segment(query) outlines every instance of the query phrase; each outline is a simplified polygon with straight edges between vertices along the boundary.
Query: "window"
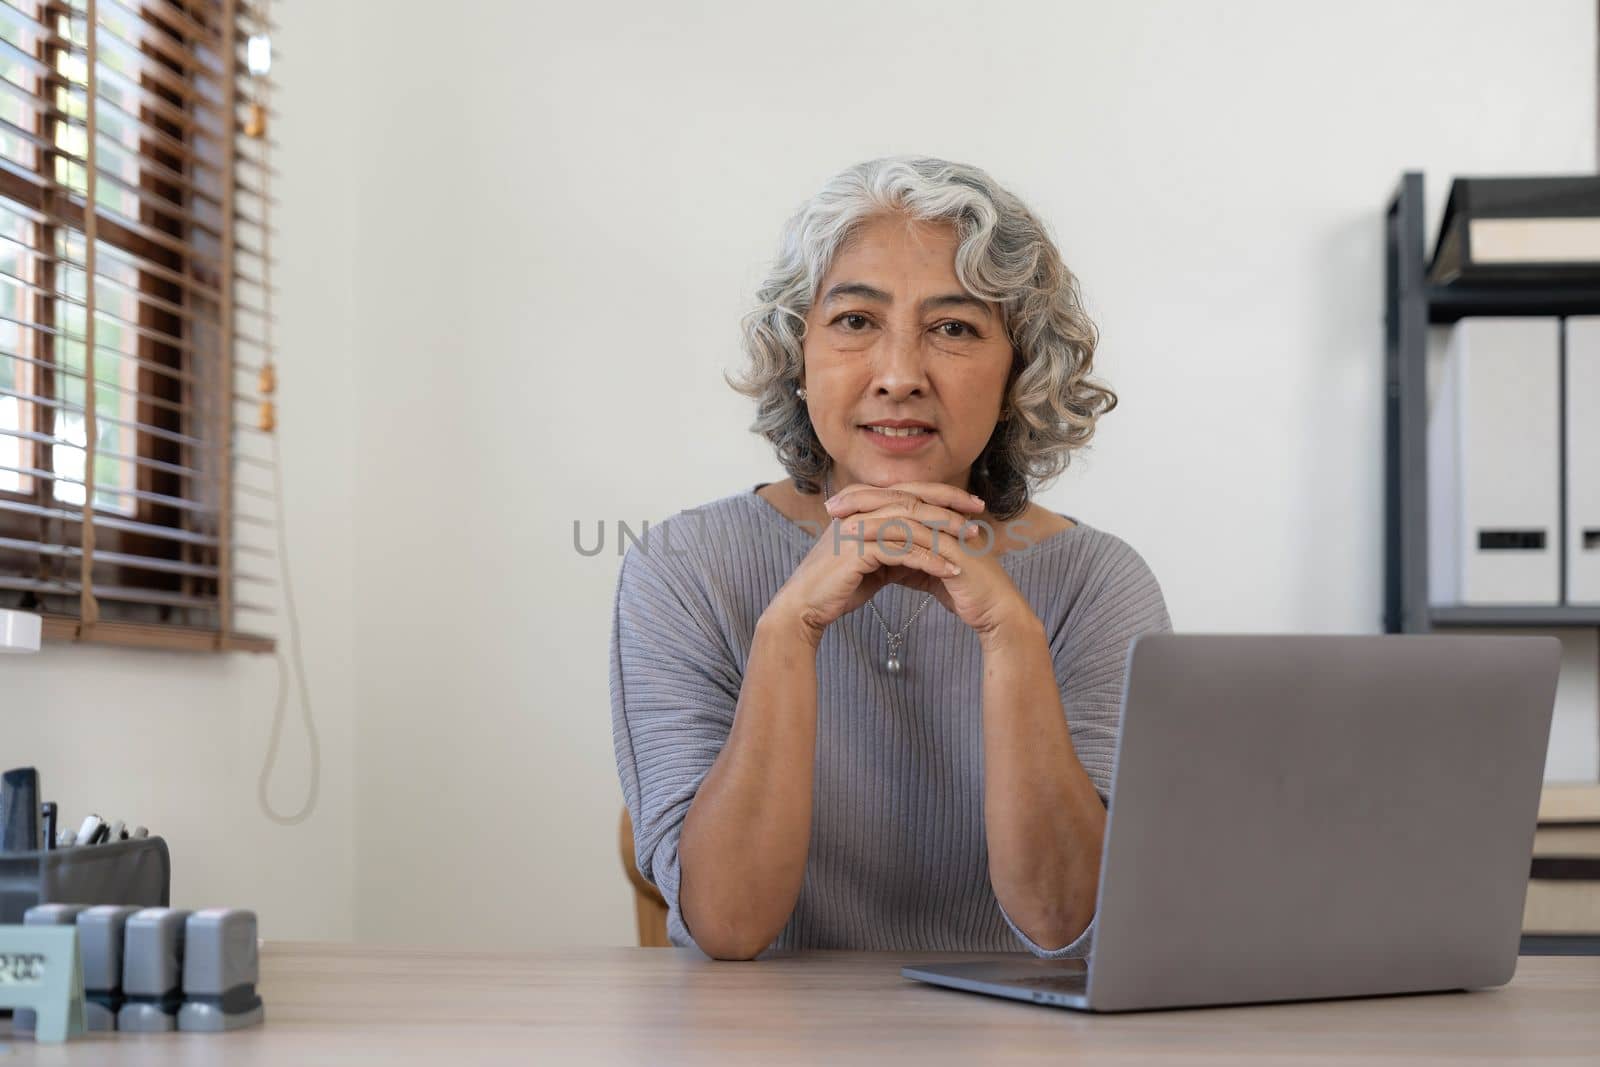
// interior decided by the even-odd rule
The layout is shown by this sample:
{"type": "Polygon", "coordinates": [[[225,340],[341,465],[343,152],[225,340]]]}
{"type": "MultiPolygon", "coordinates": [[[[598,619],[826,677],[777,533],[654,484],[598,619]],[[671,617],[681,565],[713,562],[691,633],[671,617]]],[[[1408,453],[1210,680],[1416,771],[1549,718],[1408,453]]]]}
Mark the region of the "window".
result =
{"type": "Polygon", "coordinates": [[[270,650],[272,639],[238,631],[240,612],[264,611],[272,553],[244,535],[273,525],[260,511],[275,498],[260,482],[273,472],[269,277],[270,141],[265,135],[270,89],[262,63],[268,26],[254,6],[230,0],[0,0],[0,605],[44,613],[47,637],[179,647],[270,650]]]}

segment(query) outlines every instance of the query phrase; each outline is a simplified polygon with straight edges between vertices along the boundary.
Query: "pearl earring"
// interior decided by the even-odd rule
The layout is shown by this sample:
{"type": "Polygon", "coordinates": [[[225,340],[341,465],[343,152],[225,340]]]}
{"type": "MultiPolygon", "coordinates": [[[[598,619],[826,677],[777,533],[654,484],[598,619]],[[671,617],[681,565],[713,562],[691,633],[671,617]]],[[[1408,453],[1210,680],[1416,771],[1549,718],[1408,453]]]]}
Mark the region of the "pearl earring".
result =
{"type": "Polygon", "coordinates": [[[796,386],[795,393],[797,397],[803,400],[807,397],[806,389],[802,386],[796,386]]]}

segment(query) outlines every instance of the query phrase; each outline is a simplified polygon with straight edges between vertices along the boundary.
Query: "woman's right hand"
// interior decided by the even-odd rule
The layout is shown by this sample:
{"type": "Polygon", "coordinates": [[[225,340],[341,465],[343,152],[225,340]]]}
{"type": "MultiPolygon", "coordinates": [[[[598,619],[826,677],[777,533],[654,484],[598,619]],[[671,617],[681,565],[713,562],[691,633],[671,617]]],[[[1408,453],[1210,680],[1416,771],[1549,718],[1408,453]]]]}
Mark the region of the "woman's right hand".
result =
{"type": "MultiPolygon", "coordinates": [[[[774,597],[767,612],[794,621],[814,648],[819,644],[827,625],[859,608],[894,578],[895,568],[910,568],[940,579],[959,573],[962,550],[958,542],[963,525],[970,517],[954,508],[983,509],[970,506],[966,493],[952,489],[939,504],[908,491],[903,502],[832,521],[774,597]],[[930,522],[940,523],[937,540],[930,522]]],[[[970,530],[966,537],[982,537],[981,530],[970,530]]]]}

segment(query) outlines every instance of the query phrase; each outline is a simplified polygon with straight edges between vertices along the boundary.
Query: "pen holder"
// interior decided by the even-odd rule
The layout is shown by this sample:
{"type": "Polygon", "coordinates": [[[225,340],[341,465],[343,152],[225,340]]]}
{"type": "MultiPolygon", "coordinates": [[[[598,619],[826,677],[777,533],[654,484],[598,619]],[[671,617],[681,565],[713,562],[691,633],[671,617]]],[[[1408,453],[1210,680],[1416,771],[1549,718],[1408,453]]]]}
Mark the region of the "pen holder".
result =
{"type": "Polygon", "coordinates": [[[163,838],[156,836],[100,844],[21,852],[0,853],[0,924],[20,924],[27,909],[41,903],[79,903],[89,905],[111,905],[168,906],[170,895],[170,854],[163,838]]]}

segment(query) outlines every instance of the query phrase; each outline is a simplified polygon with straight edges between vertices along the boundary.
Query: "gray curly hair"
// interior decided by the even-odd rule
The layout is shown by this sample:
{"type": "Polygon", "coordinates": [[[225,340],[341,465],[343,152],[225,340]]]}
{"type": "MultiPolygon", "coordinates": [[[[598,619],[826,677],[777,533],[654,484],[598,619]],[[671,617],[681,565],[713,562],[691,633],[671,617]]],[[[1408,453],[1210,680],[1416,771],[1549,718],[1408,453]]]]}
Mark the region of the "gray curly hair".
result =
{"type": "Polygon", "coordinates": [[[862,162],[836,175],[785,223],[779,256],[757,294],[758,304],[742,318],[742,345],[748,364],[740,377],[723,376],[733,389],[757,401],[757,416],[749,430],[768,439],[800,492],[816,492],[833,462],[819,440],[803,401],[794,393],[804,366],[805,317],[831,264],[863,222],[889,212],[919,220],[953,222],[959,242],[955,258],[956,277],[969,293],[1000,304],[1014,352],[1003,416],[973,466],[970,487],[999,519],[1010,519],[1025,510],[1031,491],[1057,477],[1069,465],[1071,452],[1089,443],[1098,418],[1116,407],[1117,394],[1089,377],[1098,336],[1082,307],[1078,284],[1039,219],[1017,198],[977,167],[930,157],[898,156],[862,162]]]}

